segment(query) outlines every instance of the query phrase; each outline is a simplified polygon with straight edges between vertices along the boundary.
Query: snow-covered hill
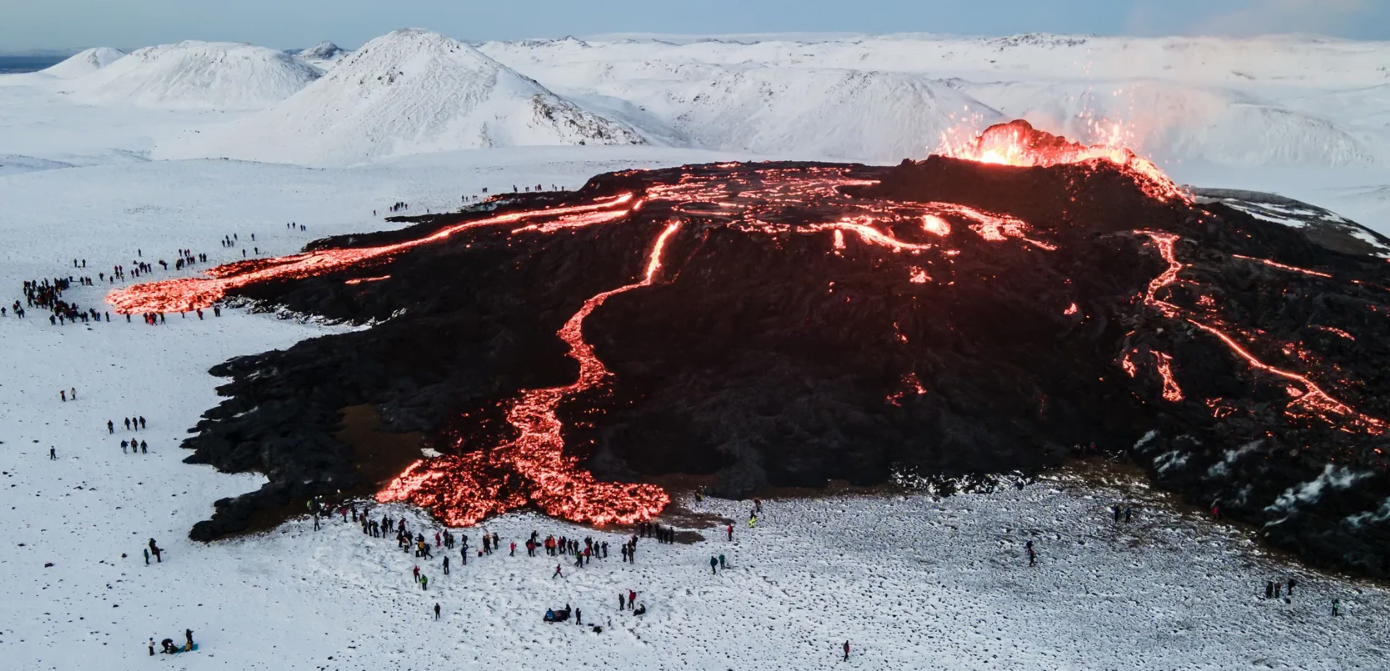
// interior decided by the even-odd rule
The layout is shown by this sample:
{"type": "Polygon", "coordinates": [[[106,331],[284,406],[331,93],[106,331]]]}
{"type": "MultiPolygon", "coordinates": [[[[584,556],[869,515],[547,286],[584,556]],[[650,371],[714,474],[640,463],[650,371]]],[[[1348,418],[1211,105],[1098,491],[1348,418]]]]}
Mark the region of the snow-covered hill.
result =
{"type": "Polygon", "coordinates": [[[247,110],[267,107],[293,94],[320,76],[319,70],[280,51],[243,44],[186,41],[180,43],[139,49],[105,67],[72,81],[74,99],[90,104],[129,105],[161,109],[194,109],[247,110]]]}
{"type": "Polygon", "coordinates": [[[107,47],[97,47],[84,50],[57,64],[41,71],[46,74],[67,79],[79,77],[103,68],[126,55],[123,51],[107,47]]]}
{"type": "Polygon", "coordinates": [[[199,139],[160,149],[163,157],[209,156],[292,163],[356,163],[382,157],[481,147],[600,144],[639,144],[643,139],[626,126],[587,111],[464,44],[433,32],[403,29],[373,40],[346,58],[320,80],[272,108],[253,114],[199,139]]]}
{"type": "Polygon", "coordinates": [[[296,52],[293,55],[300,60],[323,70],[328,70],[350,53],[329,41],[323,41],[313,47],[296,52]]]}

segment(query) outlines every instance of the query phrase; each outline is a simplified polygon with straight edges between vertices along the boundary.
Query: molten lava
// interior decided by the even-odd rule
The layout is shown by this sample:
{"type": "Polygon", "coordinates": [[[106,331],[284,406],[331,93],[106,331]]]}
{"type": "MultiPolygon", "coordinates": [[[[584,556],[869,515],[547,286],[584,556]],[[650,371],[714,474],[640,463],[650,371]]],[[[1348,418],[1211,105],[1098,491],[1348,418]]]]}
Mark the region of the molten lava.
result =
{"type": "Polygon", "coordinates": [[[680,222],[672,222],[663,229],[652,247],[643,280],[592,296],[564,325],[557,335],[569,345],[569,355],[581,365],[578,379],[570,385],[524,391],[507,412],[507,420],[520,434],[516,440],[490,450],[417,461],[376,496],[379,502],[405,501],[425,508],[450,525],[472,525],[490,516],[530,503],[553,516],[593,525],[630,524],[654,518],[670,501],[665,491],[653,485],[598,482],[591,473],[580,469],[576,458],[564,454],[563,426],[555,411],[564,399],[602,384],[610,374],[583,338],[583,320],[611,296],[651,285],[660,269],[662,253],[670,237],[680,228],[680,222]]]}
{"type": "Polygon", "coordinates": [[[936,153],[948,157],[993,164],[1023,167],[1050,167],[1065,164],[1079,164],[1102,161],[1112,164],[1133,177],[1143,190],[1154,198],[1165,201],[1188,201],[1188,196],[1156,165],[1127,148],[1106,144],[1086,145],[1038,130],[1025,120],[1016,120],[992,126],[973,139],[959,144],[951,144],[943,134],[941,145],[936,153]]]}

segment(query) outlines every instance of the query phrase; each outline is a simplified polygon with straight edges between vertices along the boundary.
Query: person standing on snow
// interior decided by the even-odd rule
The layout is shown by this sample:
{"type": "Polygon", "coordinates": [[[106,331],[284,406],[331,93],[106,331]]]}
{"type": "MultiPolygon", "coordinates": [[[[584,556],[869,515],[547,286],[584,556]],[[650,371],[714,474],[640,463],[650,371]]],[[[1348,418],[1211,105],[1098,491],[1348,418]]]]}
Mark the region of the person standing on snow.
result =
{"type": "Polygon", "coordinates": [[[420,583],[422,590],[427,590],[428,577],[422,573],[420,576],[420,583]]]}
{"type": "Polygon", "coordinates": [[[620,611],[626,609],[625,598],[624,594],[620,591],[619,596],[620,611]]]}
{"type": "Polygon", "coordinates": [[[434,604],[434,617],[437,622],[440,619],[441,607],[439,603],[434,604]]]}
{"type": "Polygon", "coordinates": [[[56,448],[52,447],[50,449],[50,460],[56,460],[56,448]]]}
{"type": "Polygon", "coordinates": [[[447,555],[443,557],[443,562],[442,569],[444,574],[448,576],[450,572],[449,565],[449,558],[447,555]]]}
{"type": "Polygon", "coordinates": [[[107,424],[109,436],[114,434],[114,424],[112,420],[108,420],[107,424]]]}
{"type": "Polygon", "coordinates": [[[560,564],[557,564],[554,572],[551,579],[558,577],[563,577],[560,564]]]}
{"type": "Polygon", "coordinates": [[[733,531],[733,524],[728,524],[726,528],[727,536],[727,541],[732,541],[733,531]]]}
{"type": "Polygon", "coordinates": [[[717,557],[711,556],[709,561],[711,568],[712,574],[717,574],[717,570],[718,562],[717,557]]]}
{"type": "Polygon", "coordinates": [[[843,661],[847,661],[849,656],[850,648],[850,643],[846,640],[843,645],[843,652],[844,654],[843,661]]]}

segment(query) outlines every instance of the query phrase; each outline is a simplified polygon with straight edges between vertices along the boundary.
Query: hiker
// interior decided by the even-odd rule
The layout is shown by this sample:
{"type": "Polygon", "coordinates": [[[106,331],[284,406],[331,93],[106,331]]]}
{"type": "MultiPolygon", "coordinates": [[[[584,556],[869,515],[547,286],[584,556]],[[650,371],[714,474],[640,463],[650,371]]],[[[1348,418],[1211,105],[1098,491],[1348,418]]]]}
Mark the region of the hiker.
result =
{"type": "Polygon", "coordinates": [[[186,644],[190,651],[194,645],[194,642],[192,636],[193,632],[189,629],[186,629],[186,644]]]}
{"type": "Polygon", "coordinates": [[[733,531],[733,524],[728,524],[726,528],[727,536],[728,541],[732,541],[733,531]]]}
{"type": "Polygon", "coordinates": [[[443,557],[443,561],[442,570],[445,575],[449,575],[450,571],[449,564],[449,558],[447,555],[443,557]]]}
{"type": "Polygon", "coordinates": [[[1266,590],[1266,599],[1273,598],[1274,594],[1274,585],[1273,581],[1267,581],[1266,590]]]}
{"type": "Polygon", "coordinates": [[[1124,522],[1127,524],[1131,522],[1132,512],[1132,507],[1126,507],[1124,511],[1124,522]]]}
{"type": "Polygon", "coordinates": [[[718,562],[717,557],[711,556],[709,561],[711,568],[712,574],[717,574],[717,570],[718,562]]]}
{"type": "Polygon", "coordinates": [[[427,589],[428,577],[422,573],[420,576],[420,583],[422,590],[427,589]]]}
{"type": "Polygon", "coordinates": [[[510,549],[509,556],[515,557],[516,544],[513,540],[509,543],[510,549]]]}
{"type": "Polygon", "coordinates": [[[560,564],[557,564],[554,572],[551,579],[558,577],[563,577],[560,564]]]}
{"type": "Polygon", "coordinates": [[[155,648],[154,650],[155,644],[152,637],[148,641],[149,656],[155,656],[155,648]]]}
{"type": "Polygon", "coordinates": [[[109,436],[114,434],[114,424],[112,420],[108,420],[107,424],[109,436]]]}
{"type": "Polygon", "coordinates": [[[846,661],[848,660],[850,649],[850,643],[846,640],[843,645],[843,651],[844,655],[843,660],[846,661]]]}
{"type": "Polygon", "coordinates": [[[620,591],[619,596],[620,611],[626,609],[625,597],[623,593],[620,591]]]}
{"type": "Polygon", "coordinates": [[[1113,522],[1117,524],[1119,523],[1121,518],[1122,512],[1120,506],[1116,505],[1112,505],[1113,518],[1113,522]]]}
{"type": "Polygon", "coordinates": [[[1333,617],[1340,616],[1340,603],[1339,599],[1334,598],[1332,602],[1332,607],[1331,612],[1333,617]]]}
{"type": "Polygon", "coordinates": [[[413,567],[413,579],[418,583],[420,579],[420,570],[418,565],[413,567]]]}
{"type": "Polygon", "coordinates": [[[1033,547],[1034,544],[1032,540],[1028,540],[1026,544],[1026,549],[1028,554],[1029,560],[1029,566],[1034,566],[1036,559],[1036,554],[1033,547]]]}
{"type": "Polygon", "coordinates": [[[140,446],[141,454],[147,454],[147,444],[145,440],[140,440],[140,446]]]}
{"type": "Polygon", "coordinates": [[[1291,599],[1294,588],[1297,583],[1296,579],[1290,578],[1287,582],[1287,589],[1286,593],[1291,599]]]}
{"type": "Polygon", "coordinates": [[[720,570],[726,569],[726,564],[725,555],[721,554],[718,556],[719,562],[719,566],[720,570]]]}
{"type": "Polygon", "coordinates": [[[631,609],[634,607],[635,601],[637,594],[635,591],[629,590],[628,593],[628,608],[631,609]]]}
{"type": "Polygon", "coordinates": [[[56,449],[55,447],[51,447],[49,457],[50,455],[50,460],[56,460],[56,449]]]}
{"type": "Polygon", "coordinates": [[[441,608],[439,603],[434,604],[434,617],[436,621],[440,619],[441,608]]]}
{"type": "Polygon", "coordinates": [[[582,626],[582,611],[577,608],[575,609],[576,625],[582,626]]]}

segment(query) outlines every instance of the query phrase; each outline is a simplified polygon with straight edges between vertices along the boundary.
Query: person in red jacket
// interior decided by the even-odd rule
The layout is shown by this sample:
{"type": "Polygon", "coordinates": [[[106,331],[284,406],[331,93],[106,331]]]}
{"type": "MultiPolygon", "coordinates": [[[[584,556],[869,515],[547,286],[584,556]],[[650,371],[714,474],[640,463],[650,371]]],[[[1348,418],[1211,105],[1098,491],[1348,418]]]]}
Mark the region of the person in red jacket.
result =
{"type": "Polygon", "coordinates": [[[843,645],[844,661],[848,660],[850,649],[850,645],[848,641],[845,641],[843,645]]]}

